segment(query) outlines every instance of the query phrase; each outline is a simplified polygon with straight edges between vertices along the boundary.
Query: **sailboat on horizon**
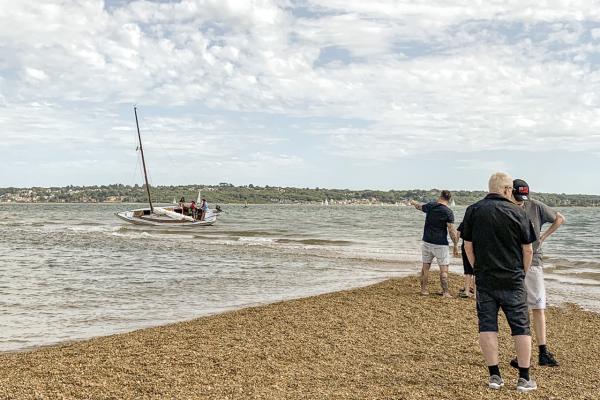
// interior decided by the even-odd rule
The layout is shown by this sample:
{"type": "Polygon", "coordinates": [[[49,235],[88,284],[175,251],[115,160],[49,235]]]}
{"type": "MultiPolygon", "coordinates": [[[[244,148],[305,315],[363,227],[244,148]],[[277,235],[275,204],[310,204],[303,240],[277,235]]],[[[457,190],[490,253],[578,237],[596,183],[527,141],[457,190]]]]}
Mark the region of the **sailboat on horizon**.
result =
{"type": "MultiPolygon", "coordinates": [[[[186,215],[185,209],[178,204],[161,207],[154,206],[152,201],[141,137],[137,113],[137,107],[134,106],[134,112],[139,143],[138,149],[140,151],[149,206],[150,207],[124,211],[116,213],[116,216],[127,222],[138,225],[169,227],[188,227],[209,226],[215,223],[217,219],[216,213],[211,210],[206,211],[204,219],[200,220],[190,215],[186,215]]],[[[200,191],[198,196],[200,197],[200,191]]]]}

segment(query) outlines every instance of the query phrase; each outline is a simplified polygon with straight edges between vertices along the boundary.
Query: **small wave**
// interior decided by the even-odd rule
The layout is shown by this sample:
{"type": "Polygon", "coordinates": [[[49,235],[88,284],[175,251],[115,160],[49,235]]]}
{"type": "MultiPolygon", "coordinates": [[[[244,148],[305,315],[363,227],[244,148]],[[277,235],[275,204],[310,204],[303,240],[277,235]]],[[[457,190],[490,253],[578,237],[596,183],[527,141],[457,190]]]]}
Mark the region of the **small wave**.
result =
{"type": "Polygon", "coordinates": [[[281,243],[291,243],[291,244],[295,243],[307,245],[339,245],[344,246],[353,244],[353,241],[342,240],[338,240],[316,239],[278,239],[274,242],[281,243]]]}
{"type": "Polygon", "coordinates": [[[173,237],[180,236],[184,236],[187,238],[193,237],[196,235],[190,235],[190,230],[174,229],[151,229],[151,230],[153,234],[168,235],[175,236],[173,237]]]}
{"type": "Polygon", "coordinates": [[[600,280],[592,279],[587,279],[578,277],[574,277],[563,275],[558,276],[546,274],[545,279],[565,284],[570,284],[580,286],[591,286],[595,287],[600,286],[600,280]]]}
{"type": "Polygon", "coordinates": [[[222,232],[225,234],[232,236],[248,237],[252,237],[271,236],[278,235],[278,233],[277,232],[267,231],[230,231],[228,232],[222,232]]]}
{"type": "Polygon", "coordinates": [[[1,224],[0,222],[0,226],[9,227],[19,227],[23,225],[24,224],[19,223],[9,222],[8,223],[2,222],[1,224]]]}
{"type": "Polygon", "coordinates": [[[202,240],[207,240],[215,242],[221,241],[225,241],[229,242],[233,240],[237,241],[239,239],[238,237],[222,236],[220,235],[212,236],[196,234],[192,236],[194,237],[192,238],[202,240]]]}
{"type": "Polygon", "coordinates": [[[153,237],[155,237],[154,236],[147,232],[127,232],[113,231],[112,233],[111,231],[111,236],[122,237],[122,238],[133,239],[137,239],[141,237],[147,237],[145,238],[153,237]]]}
{"type": "Polygon", "coordinates": [[[186,240],[194,239],[195,235],[189,233],[189,231],[175,231],[153,230],[149,231],[143,230],[118,230],[110,232],[114,236],[118,236],[120,235],[125,236],[140,237],[138,236],[161,238],[167,238],[170,240],[175,240],[179,239],[186,240]]]}
{"type": "Polygon", "coordinates": [[[553,271],[572,270],[573,268],[577,268],[594,269],[600,271],[600,263],[587,260],[572,260],[556,258],[550,258],[546,260],[548,264],[543,268],[547,271],[553,271]]]}
{"type": "Polygon", "coordinates": [[[114,231],[110,228],[102,225],[103,226],[90,226],[78,225],[74,225],[72,226],[67,226],[66,225],[65,230],[78,233],[78,234],[97,233],[101,233],[105,232],[107,233],[111,233],[114,231]]]}
{"type": "Polygon", "coordinates": [[[273,243],[276,241],[275,240],[271,238],[259,237],[241,237],[237,240],[240,242],[251,243],[260,244],[273,243]]]}
{"type": "Polygon", "coordinates": [[[600,281],[600,270],[596,269],[561,269],[563,270],[558,270],[546,271],[549,273],[561,276],[574,276],[587,278],[594,279],[600,281]]]}

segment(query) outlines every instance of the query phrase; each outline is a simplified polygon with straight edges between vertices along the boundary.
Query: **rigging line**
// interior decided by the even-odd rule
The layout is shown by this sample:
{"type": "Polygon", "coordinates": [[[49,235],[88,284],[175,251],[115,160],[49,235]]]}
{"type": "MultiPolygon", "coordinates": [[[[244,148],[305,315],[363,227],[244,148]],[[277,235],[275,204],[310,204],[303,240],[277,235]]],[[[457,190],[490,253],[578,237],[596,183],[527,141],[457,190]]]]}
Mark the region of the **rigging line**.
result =
{"type": "Polygon", "coordinates": [[[129,181],[132,185],[139,184],[140,181],[143,180],[143,174],[139,180],[140,176],[136,174],[139,173],[139,169],[141,165],[139,147],[137,135],[136,131],[132,129],[133,135],[133,141],[136,145],[136,160],[134,165],[130,168],[129,181]]]}
{"type": "Polygon", "coordinates": [[[170,152],[162,145],[162,142],[155,131],[150,128],[149,128],[145,131],[148,133],[156,139],[151,143],[158,145],[162,151],[163,152],[161,153],[166,155],[169,161],[169,168],[172,169],[176,169],[177,165],[174,160],[171,156],[170,152]]]}
{"type": "Polygon", "coordinates": [[[129,181],[132,185],[139,184],[140,180],[139,173],[140,159],[140,155],[138,151],[136,151],[137,158],[135,163],[131,169],[130,167],[131,173],[130,171],[129,181]]]}
{"type": "MultiPolygon", "coordinates": [[[[154,186],[153,180],[151,175],[150,170],[146,164],[146,176],[148,181],[149,189],[152,196],[152,189],[154,186]]],[[[144,172],[142,162],[141,164],[141,160],[139,163],[140,173],[143,178],[143,176],[144,172]]],[[[141,150],[140,152],[138,148],[138,159],[142,160],[141,159],[141,150]]]]}
{"type": "MultiPolygon", "coordinates": [[[[134,125],[134,129],[132,129],[133,141],[134,144],[135,142],[135,150],[136,152],[138,165],[141,167],[141,145],[139,141],[139,137],[134,125]]],[[[142,174],[142,178],[143,180],[143,176],[142,174]]]]}
{"type": "MultiPolygon", "coordinates": [[[[138,163],[140,174],[142,178],[145,176],[149,187],[148,190],[150,198],[152,195],[152,190],[153,185],[151,177],[150,171],[147,164],[144,172],[144,167],[141,154],[142,154],[141,149],[142,144],[138,142],[139,140],[137,129],[135,132],[137,145],[136,150],[138,157],[138,163]]],[[[145,155],[146,160],[148,155],[145,155]]],[[[146,132],[144,129],[144,135],[146,132]]],[[[152,204],[149,205],[152,207],[152,204]]],[[[147,200],[150,201],[150,199],[147,200]]],[[[137,119],[136,122],[137,124],[137,119]]]]}
{"type": "MultiPolygon", "coordinates": [[[[146,174],[150,191],[152,196],[152,189],[154,186],[150,172],[149,173],[148,168],[146,168],[146,174]]],[[[144,171],[143,172],[143,167],[141,162],[139,162],[139,171],[141,176],[143,177],[144,171]]],[[[138,150],[138,160],[141,159],[141,154],[138,150]]]]}
{"type": "Polygon", "coordinates": [[[141,154],[140,145],[138,140],[137,131],[134,130],[134,134],[136,146],[136,166],[137,172],[136,183],[141,183],[141,187],[143,188],[145,184],[144,181],[144,175],[143,164],[141,158],[141,154]]]}

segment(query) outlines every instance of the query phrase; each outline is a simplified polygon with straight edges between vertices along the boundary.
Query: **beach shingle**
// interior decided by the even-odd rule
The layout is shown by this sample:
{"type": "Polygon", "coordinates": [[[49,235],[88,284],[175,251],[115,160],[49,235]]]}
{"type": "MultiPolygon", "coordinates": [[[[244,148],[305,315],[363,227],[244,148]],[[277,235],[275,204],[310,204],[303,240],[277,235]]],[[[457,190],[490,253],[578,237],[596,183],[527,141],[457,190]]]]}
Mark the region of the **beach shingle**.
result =
{"type": "MultiPolygon", "coordinates": [[[[486,385],[487,373],[478,344],[475,302],[469,299],[445,299],[433,294],[427,297],[419,296],[418,277],[390,280],[368,287],[249,308],[184,322],[26,352],[0,354],[0,399],[461,399],[475,399],[491,397],[486,385]]],[[[528,395],[528,399],[597,399],[600,392],[597,369],[600,359],[600,341],[595,337],[600,329],[600,315],[568,305],[560,308],[552,307],[547,311],[549,343],[561,362],[561,367],[553,369],[534,367],[532,372],[541,389],[528,395]]],[[[507,383],[505,388],[492,396],[501,399],[521,398],[514,389],[517,374],[507,365],[514,353],[508,327],[501,314],[500,352],[502,373],[507,383]]],[[[460,287],[460,277],[451,276],[452,288],[460,287]]]]}

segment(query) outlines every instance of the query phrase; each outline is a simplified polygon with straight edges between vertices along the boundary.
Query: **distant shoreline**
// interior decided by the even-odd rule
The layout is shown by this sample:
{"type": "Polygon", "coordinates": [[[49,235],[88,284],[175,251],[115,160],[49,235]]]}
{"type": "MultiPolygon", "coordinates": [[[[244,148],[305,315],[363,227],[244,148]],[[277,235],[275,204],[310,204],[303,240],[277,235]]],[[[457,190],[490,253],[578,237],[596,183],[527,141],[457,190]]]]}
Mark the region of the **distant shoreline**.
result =
{"type": "MultiPolygon", "coordinates": [[[[434,200],[440,195],[440,189],[380,190],[367,190],[281,187],[248,185],[236,186],[226,183],[215,185],[152,186],[150,190],[153,202],[172,203],[183,197],[188,201],[197,199],[199,193],[213,204],[311,204],[334,205],[408,205],[411,200],[426,202],[434,200]]],[[[148,197],[145,186],[114,184],[115,185],[18,188],[0,188],[0,203],[146,203],[148,197]]],[[[593,207],[600,206],[600,195],[541,193],[533,192],[532,197],[554,207],[569,206],[593,207]]],[[[457,205],[470,205],[484,197],[487,193],[482,191],[453,190],[453,199],[457,205]]]]}
{"type": "MultiPolygon", "coordinates": [[[[40,202],[14,201],[0,201],[0,205],[8,205],[12,204],[27,205],[35,204],[38,205],[58,205],[62,204],[66,205],[89,204],[114,205],[120,204],[125,205],[147,205],[147,202],[129,202],[125,201],[121,202],[104,201],[100,202],[40,202]]],[[[338,204],[330,204],[330,206],[355,207],[360,206],[385,207],[412,207],[409,205],[403,204],[381,203],[360,203],[338,204]]],[[[248,206],[262,206],[266,205],[295,206],[312,206],[323,205],[318,202],[308,202],[304,203],[296,202],[280,202],[278,203],[247,203],[248,206]]],[[[600,204],[595,204],[593,205],[560,205],[554,207],[567,208],[595,208],[600,207],[600,204]]],[[[242,206],[246,203],[216,203],[214,204],[242,206]]],[[[466,207],[471,204],[456,204],[451,207],[466,207]]],[[[156,202],[155,205],[161,204],[163,205],[168,204],[172,205],[172,202],[156,202]]]]}

